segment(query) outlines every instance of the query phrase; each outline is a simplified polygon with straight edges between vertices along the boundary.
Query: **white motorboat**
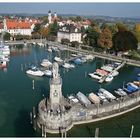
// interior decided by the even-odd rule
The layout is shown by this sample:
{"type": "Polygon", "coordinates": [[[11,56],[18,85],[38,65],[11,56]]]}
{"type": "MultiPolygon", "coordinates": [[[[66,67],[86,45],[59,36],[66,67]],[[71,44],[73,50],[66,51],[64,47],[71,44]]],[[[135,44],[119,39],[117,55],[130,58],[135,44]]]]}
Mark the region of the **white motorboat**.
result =
{"type": "Polygon", "coordinates": [[[41,66],[45,67],[49,67],[53,65],[52,64],[48,59],[43,59],[41,63],[41,66]]]}
{"type": "Polygon", "coordinates": [[[107,102],[107,98],[100,92],[97,93],[97,94],[99,97],[101,101],[106,102],[107,102]]]}
{"type": "Polygon", "coordinates": [[[113,80],[113,76],[112,75],[108,75],[106,79],[104,80],[107,82],[111,82],[113,80]]]}
{"type": "Polygon", "coordinates": [[[72,64],[66,63],[65,62],[62,66],[65,68],[69,69],[70,68],[74,68],[76,67],[72,64]]]}
{"type": "Polygon", "coordinates": [[[92,73],[89,73],[89,76],[95,79],[101,80],[100,79],[103,77],[100,75],[96,72],[92,73]]]}
{"type": "Polygon", "coordinates": [[[78,55],[76,54],[71,54],[72,57],[76,57],[78,55]]]}
{"type": "Polygon", "coordinates": [[[41,42],[40,42],[36,44],[40,45],[38,46],[43,46],[44,47],[46,45],[41,42]]]}
{"type": "Polygon", "coordinates": [[[34,76],[43,76],[44,74],[45,73],[39,70],[35,67],[34,68],[27,70],[26,73],[34,76]]]}
{"type": "Polygon", "coordinates": [[[121,96],[126,96],[128,94],[124,91],[122,90],[124,89],[118,88],[120,89],[114,90],[115,93],[121,96]]]}
{"type": "Polygon", "coordinates": [[[54,59],[56,62],[60,62],[60,63],[64,61],[59,57],[55,57],[54,59]]]}
{"type": "Polygon", "coordinates": [[[52,49],[50,48],[48,48],[48,52],[52,52],[52,49]]]}
{"type": "Polygon", "coordinates": [[[100,92],[107,98],[110,99],[115,99],[117,98],[108,91],[102,88],[100,88],[99,91],[100,92]]]}
{"type": "Polygon", "coordinates": [[[114,72],[113,70],[111,74],[113,77],[118,75],[119,73],[120,72],[114,70],[114,72]]]}
{"type": "Polygon", "coordinates": [[[113,67],[108,65],[105,65],[100,68],[106,71],[111,72],[113,71],[113,67]]]}
{"type": "Polygon", "coordinates": [[[43,71],[46,76],[52,76],[52,71],[50,70],[47,70],[43,71]]]}

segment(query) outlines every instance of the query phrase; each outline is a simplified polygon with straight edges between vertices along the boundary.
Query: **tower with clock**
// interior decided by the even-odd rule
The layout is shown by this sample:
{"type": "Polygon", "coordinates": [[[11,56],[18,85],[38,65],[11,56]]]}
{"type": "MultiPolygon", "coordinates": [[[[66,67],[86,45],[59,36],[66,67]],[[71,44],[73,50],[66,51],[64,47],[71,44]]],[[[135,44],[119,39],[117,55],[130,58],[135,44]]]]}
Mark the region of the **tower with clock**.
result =
{"type": "Polygon", "coordinates": [[[61,102],[62,96],[62,80],[59,74],[59,67],[57,63],[55,63],[57,62],[53,63],[53,67],[52,69],[53,73],[53,77],[50,81],[50,99],[51,109],[53,110],[57,110],[57,108],[59,108],[61,102]]]}

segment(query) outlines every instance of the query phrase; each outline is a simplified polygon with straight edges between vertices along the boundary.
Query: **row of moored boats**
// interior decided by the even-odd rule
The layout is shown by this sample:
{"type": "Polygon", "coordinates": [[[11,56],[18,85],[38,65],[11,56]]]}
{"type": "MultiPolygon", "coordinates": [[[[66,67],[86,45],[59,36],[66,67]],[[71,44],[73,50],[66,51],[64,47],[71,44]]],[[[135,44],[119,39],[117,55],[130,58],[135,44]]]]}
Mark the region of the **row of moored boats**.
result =
{"type": "Polygon", "coordinates": [[[105,81],[107,82],[111,82],[115,76],[116,76],[120,73],[114,69],[118,68],[117,67],[121,65],[121,63],[119,63],[115,62],[114,64],[110,64],[104,65],[99,69],[96,69],[96,71],[92,73],[89,73],[89,75],[90,77],[95,79],[100,80],[104,77],[106,76],[105,81]]]}

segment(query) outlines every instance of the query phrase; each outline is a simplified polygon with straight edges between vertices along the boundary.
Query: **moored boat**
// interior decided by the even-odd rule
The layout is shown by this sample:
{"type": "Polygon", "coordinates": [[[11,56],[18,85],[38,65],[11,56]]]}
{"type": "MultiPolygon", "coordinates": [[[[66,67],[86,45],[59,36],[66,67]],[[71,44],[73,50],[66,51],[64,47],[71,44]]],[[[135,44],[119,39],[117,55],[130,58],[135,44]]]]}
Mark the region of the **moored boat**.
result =
{"type": "Polygon", "coordinates": [[[113,76],[112,75],[108,75],[106,79],[104,80],[107,82],[111,82],[113,80],[113,76]]]}
{"type": "Polygon", "coordinates": [[[96,79],[100,80],[102,77],[101,75],[100,75],[96,72],[92,73],[89,73],[88,75],[93,78],[96,79]]]}
{"type": "Polygon", "coordinates": [[[126,96],[127,94],[123,89],[119,88],[119,89],[113,91],[118,95],[121,96],[126,96]]]}
{"type": "Polygon", "coordinates": [[[43,59],[41,63],[41,66],[45,67],[49,67],[53,65],[52,64],[48,59],[43,59]]]}
{"type": "Polygon", "coordinates": [[[52,75],[52,71],[50,70],[46,70],[42,72],[44,72],[44,75],[51,77],[52,75]]]}
{"type": "Polygon", "coordinates": [[[54,59],[56,62],[60,62],[60,63],[64,61],[59,57],[55,57],[54,59]]]}
{"type": "Polygon", "coordinates": [[[108,91],[102,88],[100,88],[99,91],[100,92],[107,98],[112,100],[113,98],[113,100],[117,98],[116,97],[108,91]]]}
{"type": "Polygon", "coordinates": [[[26,71],[26,73],[34,76],[43,76],[45,74],[43,72],[39,70],[35,67],[33,67],[33,68],[26,71]]]}

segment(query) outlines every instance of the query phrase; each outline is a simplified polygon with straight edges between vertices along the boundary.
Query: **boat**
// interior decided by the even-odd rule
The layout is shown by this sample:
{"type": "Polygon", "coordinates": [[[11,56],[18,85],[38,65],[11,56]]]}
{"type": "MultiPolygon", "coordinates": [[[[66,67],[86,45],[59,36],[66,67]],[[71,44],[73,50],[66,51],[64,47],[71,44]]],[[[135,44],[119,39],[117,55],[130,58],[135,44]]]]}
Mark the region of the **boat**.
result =
{"type": "Polygon", "coordinates": [[[60,63],[64,61],[59,57],[54,57],[54,59],[56,62],[60,62],[60,63]]]}
{"type": "Polygon", "coordinates": [[[102,102],[108,102],[107,98],[102,94],[104,93],[98,92],[97,94],[102,102]]]}
{"type": "Polygon", "coordinates": [[[71,68],[75,68],[75,66],[73,64],[65,63],[61,66],[68,69],[71,68]]]}
{"type": "Polygon", "coordinates": [[[53,65],[52,64],[48,59],[43,59],[41,63],[41,66],[45,67],[49,67],[53,65]]]}
{"type": "Polygon", "coordinates": [[[108,91],[102,88],[100,88],[99,91],[100,92],[107,98],[112,100],[113,98],[113,100],[117,98],[116,97],[108,91]]]}
{"type": "Polygon", "coordinates": [[[123,89],[128,93],[129,93],[129,94],[134,92],[140,89],[139,88],[139,87],[135,85],[132,83],[127,83],[124,87],[123,89]]]}
{"type": "Polygon", "coordinates": [[[6,68],[7,66],[7,62],[4,60],[0,60],[0,68],[6,68]]]}
{"type": "Polygon", "coordinates": [[[104,80],[107,82],[111,82],[113,80],[113,76],[112,75],[108,75],[106,79],[104,80]]]}
{"type": "Polygon", "coordinates": [[[4,46],[6,45],[2,44],[0,46],[0,52],[4,55],[10,55],[10,51],[9,46],[4,46]]]}
{"type": "Polygon", "coordinates": [[[101,75],[100,75],[96,72],[92,73],[89,73],[88,75],[93,78],[96,79],[100,80],[102,77],[101,75]]]}
{"type": "Polygon", "coordinates": [[[111,72],[111,75],[114,77],[118,75],[119,73],[119,72],[114,70],[114,71],[111,72]]]}
{"type": "Polygon", "coordinates": [[[90,93],[88,97],[90,101],[94,103],[95,104],[99,104],[100,103],[100,99],[97,95],[92,92],[93,93],[90,93]]]}
{"type": "Polygon", "coordinates": [[[39,68],[33,67],[33,68],[26,71],[26,75],[27,74],[35,76],[43,76],[44,74],[45,73],[39,70],[37,69],[39,68]]]}
{"type": "Polygon", "coordinates": [[[87,97],[82,93],[80,91],[77,93],[77,97],[82,104],[86,106],[86,107],[90,105],[91,103],[87,97]]]}
{"type": "Polygon", "coordinates": [[[78,55],[76,54],[71,54],[72,57],[76,57],[78,55]]]}
{"type": "Polygon", "coordinates": [[[78,65],[82,64],[82,60],[79,58],[78,58],[74,60],[74,62],[77,66],[78,65]]]}
{"type": "Polygon", "coordinates": [[[113,67],[110,65],[105,65],[100,68],[106,71],[111,72],[113,71],[113,67]]]}
{"type": "Polygon", "coordinates": [[[71,95],[67,97],[69,98],[68,99],[73,102],[76,103],[80,102],[79,101],[77,98],[72,95],[71,95]]]}
{"type": "Polygon", "coordinates": [[[40,42],[36,43],[40,46],[43,46],[44,48],[45,44],[41,42],[40,42]]]}
{"type": "Polygon", "coordinates": [[[134,81],[133,83],[139,87],[140,87],[140,81],[134,81]]]}
{"type": "Polygon", "coordinates": [[[120,96],[126,96],[127,94],[123,89],[119,88],[119,89],[113,91],[120,96]]]}
{"type": "Polygon", "coordinates": [[[52,49],[50,48],[48,48],[48,52],[52,52],[52,49]]]}
{"type": "Polygon", "coordinates": [[[44,75],[51,77],[52,75],[52,71],[50,70],[46,70],[42,72],[44,72],[44,75]]]}
{"type": "Polygon", "coordinates": [[[102,75],[100,76],[104,76],[108,74],[108,72],[104,70],[100,69],[96,69],[97,74],[102,75]]]}

